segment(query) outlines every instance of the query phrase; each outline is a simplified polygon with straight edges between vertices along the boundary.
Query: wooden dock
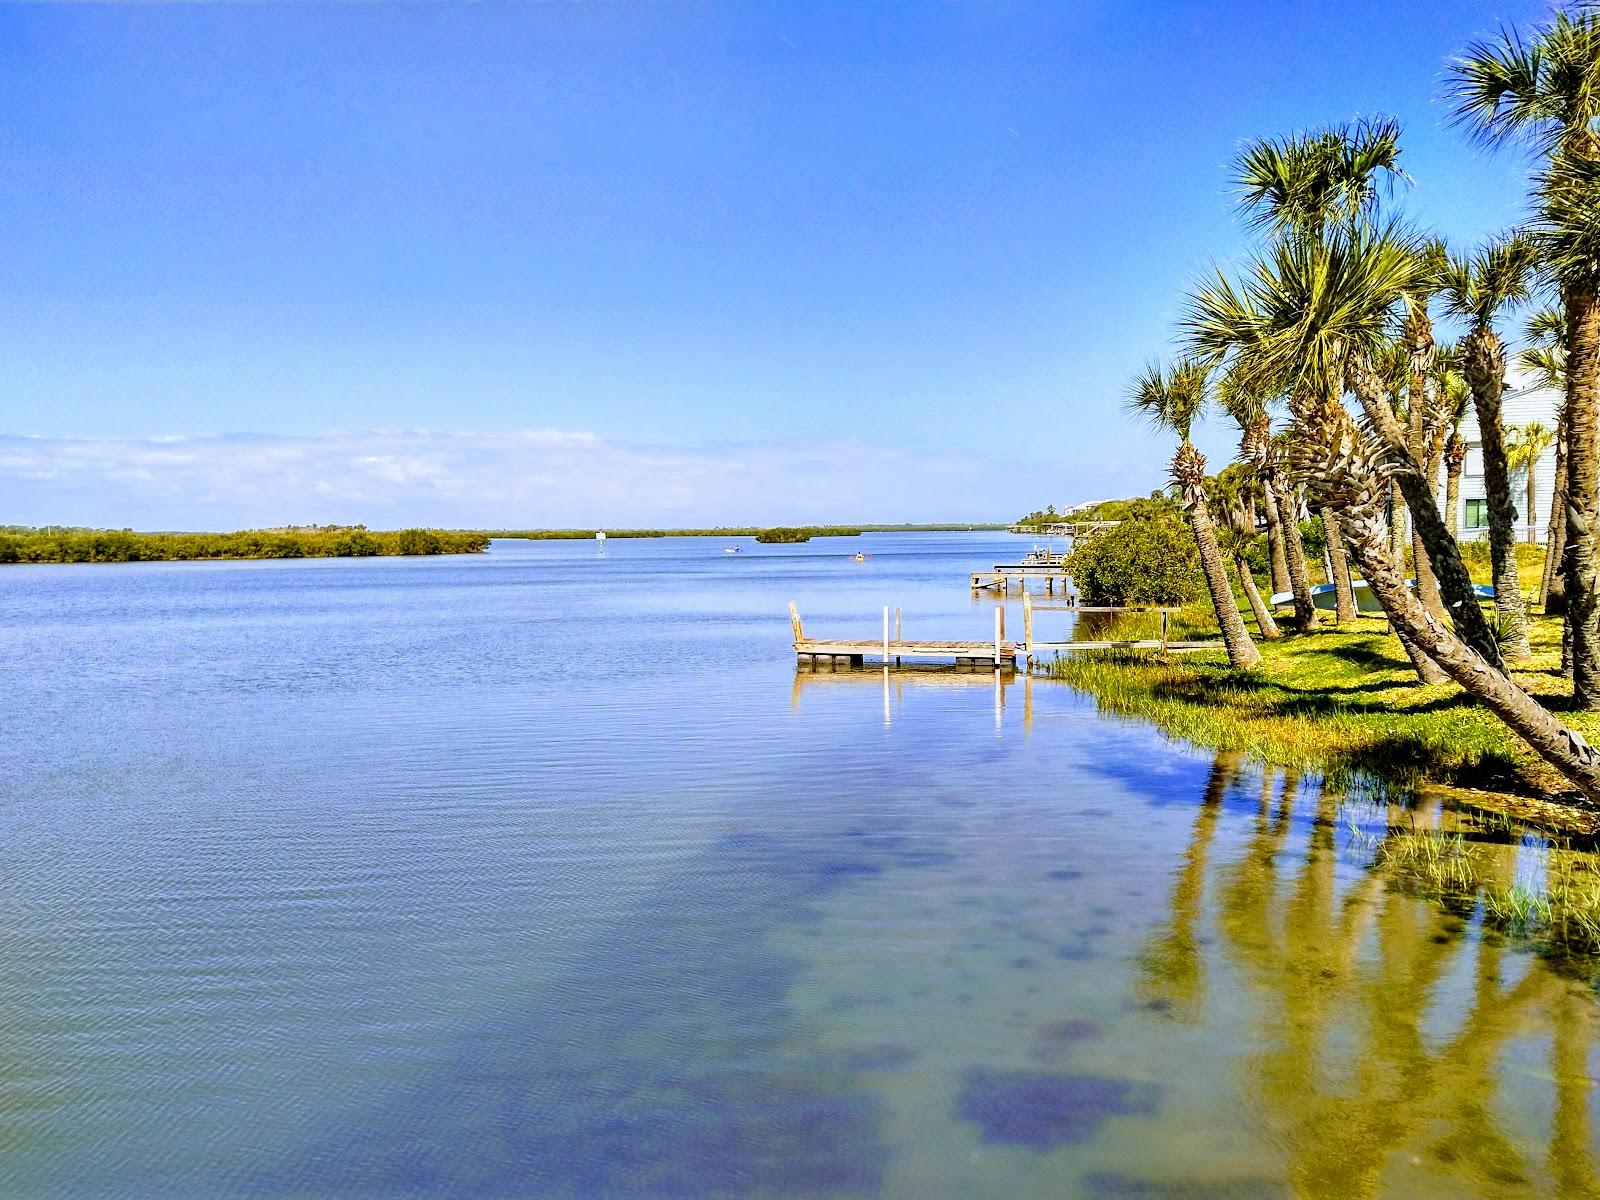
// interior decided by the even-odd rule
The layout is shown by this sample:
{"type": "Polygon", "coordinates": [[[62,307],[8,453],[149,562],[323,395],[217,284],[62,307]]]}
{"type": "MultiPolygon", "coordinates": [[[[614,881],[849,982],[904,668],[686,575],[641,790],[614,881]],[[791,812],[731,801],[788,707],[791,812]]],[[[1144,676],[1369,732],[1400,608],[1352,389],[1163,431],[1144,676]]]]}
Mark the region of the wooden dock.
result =
{"type": "Polygon", "coordinates": [[[1054,594],[1059,580],[1062,591],[1065,595],[1070,577],[1060,562],[1049,564],[997,564],[992,570],[972,572],[970,585],[973,592],[987,590],[1009,595],[1014,581],[1024,594],[1027,589],[1027,580],[1044,580],[1046,594],[1054,594]]]}
{"type": "Polygon", "coordinates": [[[899,611],[895,612],[894,637],[890,631],[889,608],[884,609],[884,631],[881,639],[830,639],[807,637],[796,604],[789,605],[797,658],[812,662],[845,660],[852,666],[864,666],[869,657],[876,658],[880,665],[898,664],[904,659],[930,659],[953,660],[956,665],[969,668],[1014,669],[1023,649],[1018,643],[1005,639],[1004,608],[996,608],[994,641],[954,640],[950,639],[906,640],[901,636],[899,611]]]}
{"type": "Polygon", "coordinates": [[[827,639],[807,636],[796,605],[791,602],[789,606],[797,662],[817,668],[823,664],[836,671],[840,665],[863,668],[871,659],[876,666],[900,666],[903,660],[947,660],[962,669],[1015,670],[1020,660],[1025,665],[1042,650],[1057,653],[1112,650],[1155,650],[1165,653],[1212,649],[1221,645],[1220,641],[1171,641],[1168,636],[1169,617],[1176,607],[1082,606],[1075,603],[1041,606],[1047,610],[1081,613],[1148,613],[1161,615],[1160,638],[1083,641],[1037,641],[1032,634],[1034,605],[1028,593],[1023,594],[1024,637],[1021,642],[1006,640],[1005,605],[996,605],[993,641],[937,639],[931,640],[906,640],[902,635],[901,610],[895,609],[891,628],[891,609],[884,607],[881,639],[827,639]]]}

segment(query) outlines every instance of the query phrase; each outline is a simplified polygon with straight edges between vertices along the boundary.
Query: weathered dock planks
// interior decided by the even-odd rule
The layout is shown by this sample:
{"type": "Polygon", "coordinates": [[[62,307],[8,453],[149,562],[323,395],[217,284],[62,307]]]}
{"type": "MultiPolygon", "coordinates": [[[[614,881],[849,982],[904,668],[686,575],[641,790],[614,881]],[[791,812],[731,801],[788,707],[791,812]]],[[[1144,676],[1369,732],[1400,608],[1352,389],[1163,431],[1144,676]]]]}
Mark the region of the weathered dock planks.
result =
{"type": "Polygon", "coordinates": [[[815,666],[825,662],[836,668],[841,661],[854,668],[867,665],[870,660],[882,666],[899,665],[905,660],[947,660],[958,667],[1012,670],[1041,652],[1062,653],[1111,650],[1157,650],[1163,652],[1185,652],[1215,648],[1221,642],[1168,639],[1168,617],[1178,609],[1171,607],[1050,605],[1050,610],[1084,613],[1150,613],[1161,615],[1160,638],[1077,641],[1038,641],[1033,636],[1033,601],[1025,592],[1023,599],[1024,638],[1019,642],[1006,639],[1004,605],[996,606],[993,641],[941,639],[907,640],[902,635],[901,611],[895,609],[891,634],[890,609],[884,607],[882,638],[808,638],[795,603],[789,605],[797,661],[815,666]]]}

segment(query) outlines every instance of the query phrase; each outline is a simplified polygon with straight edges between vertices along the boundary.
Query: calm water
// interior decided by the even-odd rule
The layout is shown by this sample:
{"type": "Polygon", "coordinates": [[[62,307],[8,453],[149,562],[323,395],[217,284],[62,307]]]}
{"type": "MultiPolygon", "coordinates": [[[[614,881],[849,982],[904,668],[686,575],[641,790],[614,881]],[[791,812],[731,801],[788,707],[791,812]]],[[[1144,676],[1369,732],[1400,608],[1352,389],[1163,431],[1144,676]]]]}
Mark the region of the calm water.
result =
{"type": "MultiPolygon", "coordinates": [[[[1099,717],[1087,699],[1044,680],[795,673],[785,605],[796,599],[811,630],[879,633],[881,604],[904,605],[907,636],[992,633],[992,604],[969,601],[964,575],[1016,552],[1005,535],[875,535],[854,564],[855,539],[725,555],[715,540],[496,544],[486,557],[0,570],[0,771],[0,1197],[944,1197],[1595,1196],[1593,964],[1551,961],[1479,933],[1478,920],[1389,888],[1353,831],[1462,821],[1171,746],[1146,726],[1099,717]]],[[[1539,845],[1511,839],[1503,869],[1538,876],[1539,845]]]]}

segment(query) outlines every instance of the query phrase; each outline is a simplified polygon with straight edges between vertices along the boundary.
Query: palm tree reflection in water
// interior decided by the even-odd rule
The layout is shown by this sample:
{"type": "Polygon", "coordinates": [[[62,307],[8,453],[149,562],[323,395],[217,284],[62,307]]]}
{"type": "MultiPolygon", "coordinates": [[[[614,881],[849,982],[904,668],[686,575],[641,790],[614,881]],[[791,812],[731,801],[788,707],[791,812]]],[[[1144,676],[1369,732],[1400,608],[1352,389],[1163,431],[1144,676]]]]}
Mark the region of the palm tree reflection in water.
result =
{"type": "MultiPolygon", "coordinates": [[[[1240,1097],[1263,1139],[1284,1155],[1283,1170],[1293,1196],[1358,1198],[1436,1190],[1441,1195],[1600,1197],[1592,1146],[1590,1058],[1596,1014],[1593,958],[1540,956],[1507,946],[1504,937],[1482,928],[1470,901],[1425,900],[1400,888],[1380,853],[1356,855],[1359,836],[1341,832],[1345,798],[1325,787],[1297,811],[1298,778],[1264,774],[1242,854],[1213,863],[1218,825],[1249,780],[1237,754],[1221,754],[1212,767],[1189,843],[1172,882],[1168,920],[1144,943],[1135,988],[1142,1006],[1179,1021],[1201,1025],[1224,1017],[1220,996],[1208,997],[1207,979],[1226,972],[1243,986],[1250,1053],[1240,1061],[1240,1097]],[[1544,1071],[1507,1072],[1511,1048],[1548,1060],[1544,1071]],[[1521,1093],[1514,1108],[1501,1093],[1510,1080],[1523,1093],[1532,1082],[1546,1091],[1537,1101],[1521,1093]],[[1541,1132],[1507,1118],[1549,1111],[1549,1128],[1541,1132]],[[1215,940],[1204,931],[1208,912],[1215,916],[1215,940]]],[[[1481,870],[1502,886],[1514,882],[1521,842],[1504,834],[1481,849],[1481,870]]],[[[1380,800],[1375,848],[1414,829],[1423,813],[1380,800]]],[[[1433,819],[1478,837],[1469,815],[1440,810],[1433,819]]],[[[1543,860],[1556,870],[1553,857],[1580,852],[1548,849],[1543,860]]]]}

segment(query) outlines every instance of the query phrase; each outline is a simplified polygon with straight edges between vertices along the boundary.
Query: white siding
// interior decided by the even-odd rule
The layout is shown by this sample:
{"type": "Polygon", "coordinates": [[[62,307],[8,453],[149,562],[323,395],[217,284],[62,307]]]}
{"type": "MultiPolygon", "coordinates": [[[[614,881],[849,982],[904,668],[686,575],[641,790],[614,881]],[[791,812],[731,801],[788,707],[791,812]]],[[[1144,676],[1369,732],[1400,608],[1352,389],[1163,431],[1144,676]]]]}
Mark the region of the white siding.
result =
{"type": "MultiPolygon", "coordinates": [[[[1487,529],[1468,529],[1466,514],[1468,500],[1482,500],[1486,496],[1482,473],[1482,460],[1476,416],[1470,407],[1461,427],[1461,436],[1468,442],[1469,450],[1461,480],[1459,507],[1457,517],[1461,540],[1471,540],[1487,536],[1487,529]]],[[[1556,428],[1556,413],[1561,400],[1560,392],[1550,389],[1527,387],[1506,391],[1502,401],[1503,424],[1508,428],[1538,421],[1553,432],[1556,428]]],[[[1554,490],[1555,451],[1553,445],[1541,455],[1535,467],[1535,538],[1543,540],[1554,490]]],[[[1518,537],[1526,537],[1526,478],[1521,471],[1512,474],[1513,499],[1518,512],[1518,537]]]]}

